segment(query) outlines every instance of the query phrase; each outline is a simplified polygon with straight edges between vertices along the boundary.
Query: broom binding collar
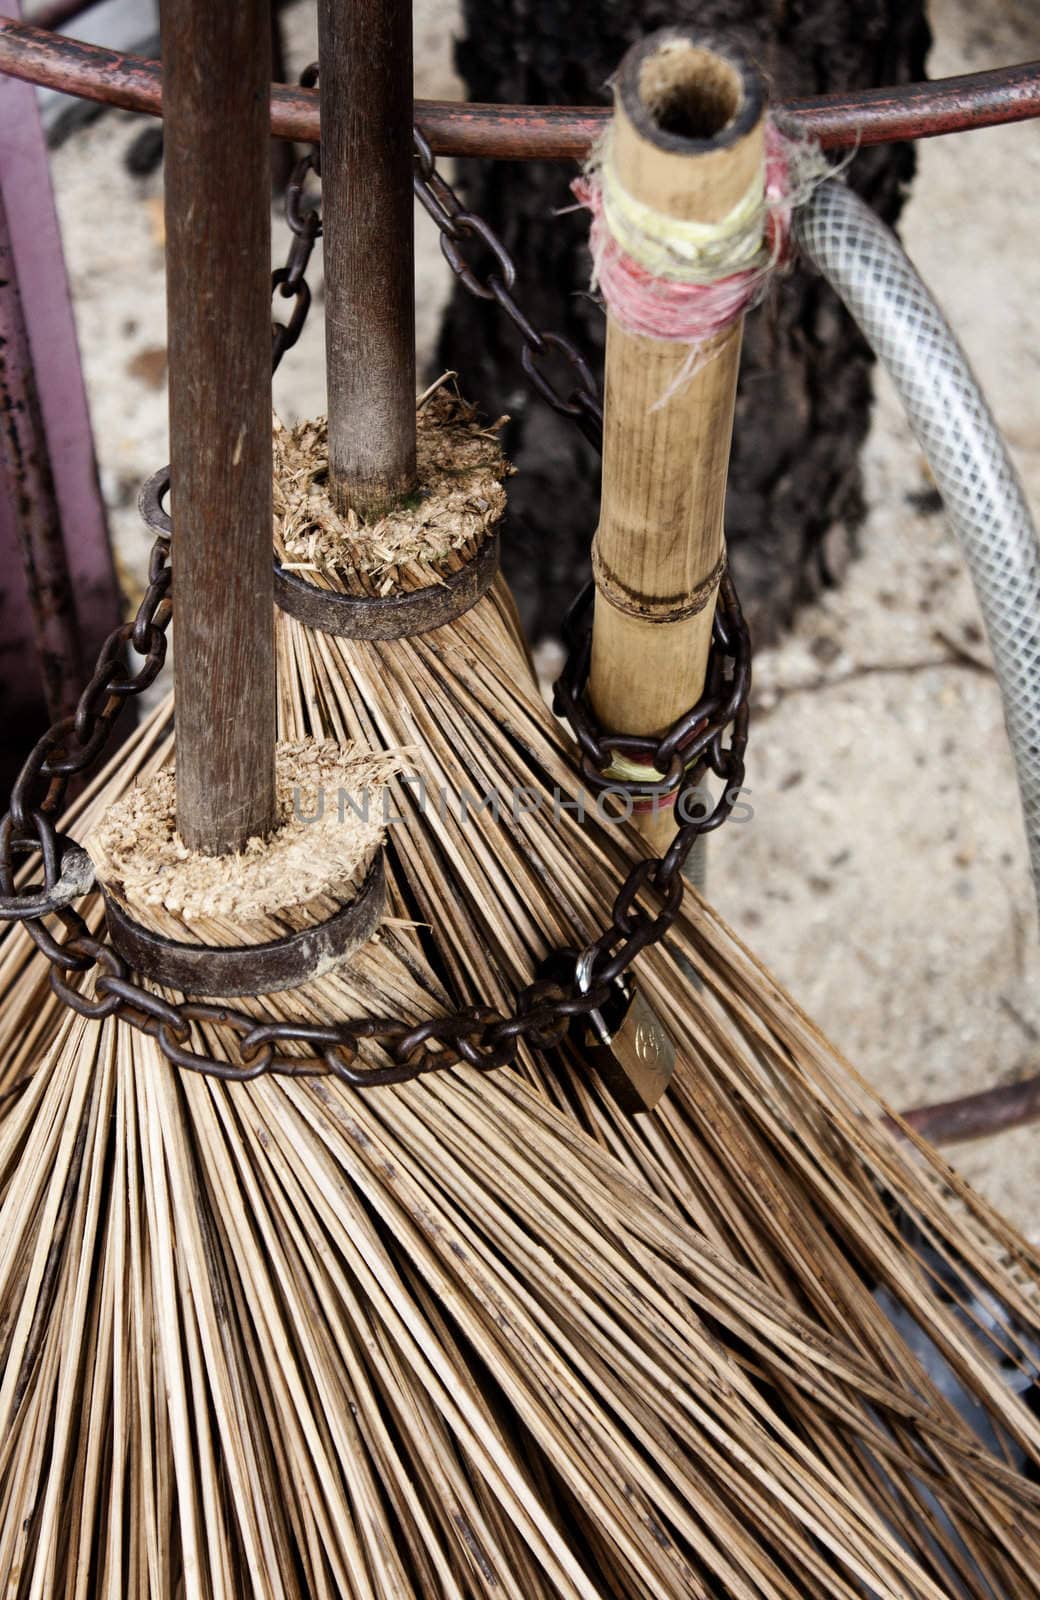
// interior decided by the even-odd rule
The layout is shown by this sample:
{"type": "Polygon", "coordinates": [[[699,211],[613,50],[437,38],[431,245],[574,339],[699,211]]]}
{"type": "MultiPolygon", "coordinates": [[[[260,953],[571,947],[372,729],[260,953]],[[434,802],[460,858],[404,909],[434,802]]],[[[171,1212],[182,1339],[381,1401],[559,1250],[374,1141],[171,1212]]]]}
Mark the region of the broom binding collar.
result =
{"type": "Polygon", "coordinates": [[[203,994],[223,997],[256,996],[298,988],[318,978],[371,938],[381,922],[385,906],[385,875],[382,856],[376,856],[357,895],[326,921],[263,944],[218,947],[169,939],[140,924],[102,884],[108,930],[113,948],[138,975],[188,994],[203,994]]]}
{"type": "MultiPolygon", "coordinates": [[[[16,895],[12,856],[24,847],[42,853],[52,889],[61,853],[51,817],[61,808],[67,774],[91,769],[101,757],[109,730],[109,715],[85,719],[86,744],[69,755],[70,728],[63,723],[50,730],[28,760],[16,788],[27,825],[40,818],[38,828],[25,833],[14,809],[0,826],[0,918],[20,921],[52,966],[51,986],[78,1015],[95,1018],[113,1015],[154,1036],[171,1065],[230,1081],[246,1081],[266,1074],[292,1076],[332,1074],[354,1089],[398,1084],[466,1062],[484,1072],[513,1064],[522,1042],[542,1051],[556,1046],[572,1024],[608,1004],[617,981],[643,950],[664,938],[680,911],[684,889],[682,868],[696,837],[725,822],[742,779],[747,732],[748,643],[739,603],[728,574],[723,577],[714,624],[719,681],[709,683],[709,701],[694,708],[653,745],[651,756],[676,777],[671,787],[681,801],[708,764],[728,780],[713,812],[686,818],[664,857],[639,859],[619,887],[610,923],[588,947],[591,977],[587,988],[538,976],[517,994],[507,1014],[480,1004],[412,1026],[397,1019],[366,1017],[327,1021],[260,1019],[208,1001],[168,1001],[135,980],[130,963],[112,944],[94,938],[72,905],[39,907],[33,887],[16,895]],[[211,1021],[226,1030],[237,1059],[218,1058],[191,1044],[192,1025],[211,1021]],[[359,1046],[365,1038],[382,1044],[391,1059],[385,1066],[359,1063],[359,1046]],[[59,943],[42,920],[53,908],[67,935],[59,943]],[[721,744],[728,717],[734,729],[729,750],[721,744]],[[85,991],[71,977],[94,970],[85,991]],[[656,911],[643,903],[649,896],[659,903],[656,911]]],[[[602,777],[619,737],[599,730],[584,706],[583,670],[587,675],[587,591],[572,618],[573,663],[564,675],[571,685],[569,717],[583,751],[582,775],[590,785],[622,790],[625,786],[602,777]]],[[[85,694],[88,710],[106,692],[105,712],[117,710],[123,695],[139,693],[158,672],[173,608],[166,583],[142,601],[142,623],[154,661],[130,678],[119,654],[85,694]]],[[[144,487],[141,508],[154,531],[159,566],[168,574],[170,524],[163,503],[170,475],[165,467],[144,487]]],[[[136,624],[128,622],[112,638],[118,647],[132,639],[136,624]]]]}
{"type": "Polygon", "coordinates": [[[355,595],[320,589],[275,562],[275,602],[284,611],[306,627],[322,632],[359,640],[392,640],[427,632],[457,620],[488,592],[500,567],[500,539],[495,530],[470,560],[440,583],[418,590],[381,596],[355,595]]]}

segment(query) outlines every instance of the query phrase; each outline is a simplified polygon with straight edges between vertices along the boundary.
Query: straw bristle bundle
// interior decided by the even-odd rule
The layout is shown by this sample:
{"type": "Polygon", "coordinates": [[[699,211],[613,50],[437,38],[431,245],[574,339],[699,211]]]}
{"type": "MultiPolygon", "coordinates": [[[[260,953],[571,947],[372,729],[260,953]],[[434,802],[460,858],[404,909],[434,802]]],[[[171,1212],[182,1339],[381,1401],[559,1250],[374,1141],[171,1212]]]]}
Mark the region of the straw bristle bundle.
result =
{"type": "MultiPolygon", "coordinates": [[[[658,1111],[626,1119],[573,1048],[547,1062],[525,1050],[519,1072],[459,1068],[399,1089],[355,1092],[331,1078],[228,1085],[170,1069],[153,1040],[112,1021],[85,1023],[42,1005],[47,971],[17,929],[0,941],[2,1080],[21,1082],[0,1113],[0,1428],[0,1584],[29,1597],[31,1546],[44,1587],[164,1600],[192,1596],[422,1600],[689,1600],[944,1600],[1029,1594],[1040,1577],[1040,1425],[1005,1380],[1037,1366],[1037,1257],[930,1152],[897,1143],[880,1123],[882,1107],[708,908],[694,898],[666,948],[643,952],[636,974],[680,1045],[680,1070],[658,1111]],[[912,1317],[990,1431],[983,1443],[924,1365],[912,1317]],[[56,1045],[32,1077],[43,1038],[59,1029],[56,1045]],[[16,1031],[36,1017],[35,1054],[16,1031]]],[[[281,617],[281,733],[418,753],[434,798],[389,777],[400,824],[389,831],[388,870],[392,909],[429,925],[422,942],[391,927],[345,966],[300,991],[241,1004],[251,1015],[436,1017],[462,999],[509,1003],[547,949],[595,935],[638,843],[629,831],[555,806],[510,805],[510,794],[576,795],[572,747],[540,700],[503,584],[449,628],[385,645],[318,637],[281,617]],[[463,788],[501,804],[459,808],[463,788]]],[[[161,758],[157,719],[81,820],[161,758]]],[[[221,1051],[221,1033],[206,1024],[190,1040],[221,1051]]]]}
{"type": "Polygon", "coordinates": [[[279,822],[271,836],[250,838],[242,852],[216,857],[188,850],[177,830],[174,768],[161,769],[108,808],[85,842],[101,883],[141,920],[156,931],[184,937],[186,930],[203,943],[237,942],[258,943],[277,936],[268,930],[273,918],[300,927],[352,899],[383,842],[388,780],[401,764],[396,753],[341,747],[331,741],[280,741],[276,749],[276,793],[279,822]],[[225,937],[207,936],[206,924],[220,926],[225,937]]]}
{"type": "MultiPolygon", "coordinates": [[[[531,1080],[671,1208],[786,1297],[954,1420],[957,1411],[939,1389],[953,1385],[988,1418],[992,1441],[1023,1469],[1040,1467],[1040,1428],[1020,1397],[1040,1367],[1040,1264],[1034,1251],[927,1147],[903,1143],[885,1127],[886,1110],[712,912],[690,892],[688,909],[665,948],[643,952],[634,973],[678,1045],[680,1064],[671,1089],[654,1113],[633,1120],[621,1114],[587,1063],[569,1052],[551,1066],[526,1056],[531,1080]],[[923,1338],[940,1351],[946,1375],[933,1380],[922,1364],[923,1338]]],[[[582,791],[569,738],[549,714],[530,675],[507,590],[501,585],[452,626],[387,647],[315,635],[284,618],[279,623],[285,726],[413,746],[440,791],[436,807],[402,790],[397,804],[411,821],[395,830],[391,846],[413,914],[431,923],[441,960],[461,996],[507,1005],[552,947],[580,945],[606,927],[617,888],[642,843],[629,828],[598,821],[591,794],[580,818],[572,804],[582,791]],[[465,790],[501,801],[478,809],[459,804],[465,790]]]]}
{"type": "Polygon", "coordinates": [[[381,595],[405,592],[438,584],[475,554],[505,511],[502,481],[508,473],[498,436],[505,419],[489,429],[453,388],[436,388],[420,405],[417,414],[417,490],[407,503],[373,523],[362,523],[353,512],[341,516],[329,493],[327,424],[323,419],[275,429],[275,550],[282,562],[314,583],[351,593],[381,595]]]}
{"type": "MultiPolygon", "coordinates": [[[[52,1053],[0,1129],[0,1317],[4,1362],[0,1425],[6,1445],[0,1571],[7,1593],[30,1594],[30,1571],[67,1590],[74,1571],[92,1572],[99,1592],[167,1600],[182,1594],[299,1597],[624,1597],[854,1600],[865,1585],[882,1599],[942,1600],[945,1558],[918,1561],[901,1547],[950,1546],[944,1512],[1006,1587],[1036,1554],[1039,1491],[979,1452],[971,1435],[802,1318],[709,1246],[509,1071],[486,1077],[468,1068],[399,1089],[359,1094],[329,1079],[228,1085],[170,1071],[152,1040],[116,1024],[67,1017],[52,1053]],[[1017,1546],[1005,1559],[999,1541],[1013,1520],[1017,1546]]],[[[379,1000],[411,1018],[438,1013],[443,1003],[413,944],[393,931],[319,988],[342,1012],[379,1000]]],[[[264,1001],[265,1010],[301,1005],[297,996],[264,1001]]]]}
{"type": "MultiPolygon", "coordinates": [[[[1006,1594],[1040,1568],[1038,1491],[982,1449],[889,1328],[867,1287],[842,1307],[857,1348],[802,1316],[796,1278],[770,1289],[709,1237],[750,1184],[728,1182],[717,1142],[682,1152],[682,1172],[703,1158],[708,1235],[681,1215],[694,1198],[688,1179],[673,1193],[647,1159],[649,1187],[627,1130],[582,1071],[575,1075],[600,1142],[513,1074],[462,1069],[398,1090],[355,1093],[330,1080],[226,1086],[172,1071],[152,1041],[119,1025],[64,1018],[58,1045],[0,1122],[0,1302],[11,1471],[2,1479],[7,1576],[31,1532],[50,1571],[65,1573],[74,1550],[118,1593],[173,1600],[191,1568],[223,1596],[478,1597],[684,1600],[691,1594],[824,1600],[870,1591],[886,1600],[936,1600],[980,1570],[1006,1594]],[[62,1351],[85,1344],[93,1354],[61,1380],[62,1351]],[[30,1439],[51,1433],[58,1442],[44,1459],[31,1454],[30,1439]],[[107,1263],[97,1280],[77,1274],[89,1258],[107,1263]],[[120,1484],[143,1486],[127,1503],[120,1484]]],[[[242,1006],[273,1015],[436,1014],[448,1003],[414,943],[392,930],[318,985],[242,1006]]],[[[46,991],[37,956],[19,985],[46,991]]],[[[440,918],[437,938],[468,936],[455,918],[440,918]]],[[[152,731],[134,753],[147,767],[159,747],[152,731]]],[[[823,1240],[813,1269],[833,1292],[823,1240]]]]}

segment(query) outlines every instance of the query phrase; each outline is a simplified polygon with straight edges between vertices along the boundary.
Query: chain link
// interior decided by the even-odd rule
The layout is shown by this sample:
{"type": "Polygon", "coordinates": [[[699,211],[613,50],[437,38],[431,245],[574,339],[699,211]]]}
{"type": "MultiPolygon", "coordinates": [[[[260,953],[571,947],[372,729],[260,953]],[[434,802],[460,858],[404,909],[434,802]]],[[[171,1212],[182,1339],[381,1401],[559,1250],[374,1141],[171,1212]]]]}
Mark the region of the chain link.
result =
{"type": "Polygon", "coordinates": [[[696,706],[681,715],[662,737],[619,735],[602,729],[591,712],[585,695],[591,658],[591,609],[595,586],[587,584],[565,620],[566,664],[554,687],[554,710],[569,723],[581,753],[580,774],[590,789],[627,798],[644,797],[658,804],[673,802],[678,831],[663,858],[644,858],[631,869],[614,902],[611,927],[589,949],[593,972],[608,984],[615,981],[641,950],[665,937],[680,910],[684,887],[683,870],[697,838],[719,828],[732,813],[744,781],[748,732],[751,655],[748,631],[729,571],[721,577],[703,693],[696,706]],[[611,777],[611,767],[618,754],[661,775],[634,783],[611,777]],[[709,810],[703,799],[703,784],[709,772],[722,781],[721,793],[709,810]],[[636,902],[646,890],[657,896],[661,906],[653,916],[636,902]],[[732,727],[728,746],[723,738],[732,727]]]}
{"type": "Polygon", "coordinates": [[[285,206],[286,220],[293,236],[286,264],[272,272],[272,297],[294,302],[287,323],[273,319],[272,369],[276,372],[283,357],[300,339],[311,305],[311,292],[306,274],[315,245],[322,234],[322,220],[316,197],[307,194],[306,186],[309,176],[320,177],[320,148],[314,145],[295,165],[286,189],[285,206]]]}
{"type": "MultiPolygon", "coordinates": [[[[722,577],[704,696],[659,740],[611,734],[595,722],[584,699],[590,658],[591,584],[580,596],[567,620],[568,661],[556,687],[556,709],[569,721],[580,749],[582,777],[595,791],[674,797],[679,830],[663,858],[638,860],[616,895],[609,926],[580,955],[584,977],[567,983],[541,976],[521,990],[509,1016],[479,1004],[417,1025],[369,1017],[327,1024],[261,1019],[223,1005],[196,1001],[172,1002],[141,986],[112,946],[96,938],[69,902],[93,884],[84,851],[55,828],[71,780],[97,763],[124,702],[149,688],[164,666],[172,611],[171,520],[165,506],[171,476],[165,467],[144,486],[140,498],[141,516],[154,534],[147,589],[133,619],[111,633],[73,715],[54,725],[31,751],[16,782],[8,814],[0,823],[0,921],[20,921],[51,965],[50,984],[59,999],[84,1017],[117,1016],[153,1037],[171,1064],[232,1082],[273,1075],[331,1074],[355,1088],[395,1084],[466,1061],[483,1072],[513,1063],[522,1042],[543,1051],[558,1046],[574,1021],[604,1007],[616,982],[642,951],[665,937],[682,907],[684,864],[697,836],[719,827],[731,811],[744,776],[750,660],[747,632],[731,580],[722,577]],[[618,753],[663,773],[660,781],[634,786],[612,781],[609,768],[618,753]],[[723,793],[709,812],[687,815],[709,770],[723,780],[723,793]],[[16,890],[14,860],[24,854],[39,854],[44,881],[16,890]],[[203,1023],[222,1029],[222,1043],[238,1060],[213,1056],[198,1037],[203,1023]],[[386,1066],[359,1065],[360,1044],[365,1039],[382,1044],[391,1059],[386,1066]],[[131,651],[142,659],[135,671],[126,662],[131,651]],[[92,972],[89,991],[74,979],[92,972]],[[285,1054],[284,1045],[300,1046],[307,1054],[285,1054]],[[64,938],[46,925],[55,918],[64,938]]],[[[468,210],[437,171],[428,142],[415,130],[415,193],[441,232],[441,248],[453,272],[472,295],[498,304],[521,338],[521,367],[540,396],[599,446],[603,418],[595,379],[577,348],[562,335],[533,326],[514,297],[516,266],[500,238],[483,219],[468,210]],[[555,357],[571,369],[571,388],[560,390],[538,363],[555,357]],[[467,258],[463,245],[476,240],[495,262],[483,278],[467,258]]],[[[293,301],[287,323],[272,322],[272,368],[300,338],[312,300],[305,273],[323,226],[316,200],[306,192],[309,177],[320,177],[320,149],[315,145],[296,165],[286,192],[286,218],[293,238],[286,264],[272,272],[272,298],[293,301]]],[[[313,86],[318,69],[309,67],[300,81],[313,86]]]]}
{"type": "Polygon", "coordinates": [[[441,250],[458,280],[474,297],[496,302],[521,338],[521,367],[536,392],[559,414],[572,420],[598,449],[601,441],[602,411],[596,381],[577,347],[562,334],[534,327],[512,294],[516,281],[516,266],[504,243],[485,220],[466,209],[452,188],[437,171],[430,145],[417,127],[414,131],[415,159],[414,190],[418,199],[441,233],[441,250]],[[498,267],[481,279],[466,258],[462,246],[465,241],[478,240],[491,254],[498,267]],[[538,364],[553,354],[570,368],[572,386],[563,392],[557,387],[538,364]]]}

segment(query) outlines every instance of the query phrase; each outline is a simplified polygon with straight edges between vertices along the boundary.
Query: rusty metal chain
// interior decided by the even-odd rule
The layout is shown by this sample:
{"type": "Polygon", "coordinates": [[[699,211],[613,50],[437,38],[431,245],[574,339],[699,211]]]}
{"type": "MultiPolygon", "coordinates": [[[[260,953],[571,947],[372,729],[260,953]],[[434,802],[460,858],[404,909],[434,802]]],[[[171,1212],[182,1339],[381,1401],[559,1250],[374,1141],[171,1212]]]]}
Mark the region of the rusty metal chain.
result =
{"type": "Polygon", "coordinates": [[[496,302],[521,337],[521,367],[534,390],[559,414],[573,420],[594,446],[601,445],[602,411],[596,381],[576,345],[561,334],[533,326],[513,295],[517,267],[501,239],[483,218],[466,209],[456,193],[438,172],[429,143],[417,127],[414,131],[416,166],[414,178],[414,193],[439,230],[442,253],[461,284],[476,298],[496,302]],[[493,255],[495,267],[482,279],[467,261],[462,247],[465,241],[476,241],[493,255]],[[539,364],[552,356],[566,363],[571,373],[571,388],[562,393],[539,364]]]}
{"type": "MultiPolygon", "coordinates": [[[[70,780],[90,770],[101,757],[125,701],[144,692],[155,681],[166,660],[168,629],[172,612],[169,518],[159,530],[150,555],[148,585],[134,619],[112,630],[100,652],[94,674],[81,695],[74,714],[54,724],[36,744],[23,765],[12,792],[9,811],[0,824],[0,922],[20,920],[42,953],[59,969],[83,971],[92,966],[94,958],[87,948],[89,929],[68,901],[83,892],[84,852],[56,829],[56,819],[63,809],[70,780]],[[44,882],[18,894],[14,882],[14,856],[37,852],[43,860],[44,882]],[[65,943],[59,943],[41,918],[53,912],[66,931],[65,943]],[[144,659],[135,672],[127,663],[130,650],[144,659]]],[[[146,518],[152,526],[165,517],[158,502],[146,509],[146,518]]],[[[142,508],[153,491],[154,478],[142,493],[142,508]]]]}
{"type": "Polygon", "coordinates": [[[680,818],[684,813],[679,801],[691,788],[690,774],[699,767],[702,778],[708,769],[723,779],[742,781],[747,729],[747,702],[750,685],[750,646],[746,627],[731,576],[726,569],[720,579],[705,686],[697,705],[681,715],[662,736],[647,736],[611,733],[599,727],[585,697],[591,657],[590,616],[595,587],[590,581],[581,592],[564,621],[564,640],[569,649],[565,666],[554,687],[554,711],[569,723],[581,753],[580,774],[592,790],[618,789],[617,783],[608,774],[616,756],[657,772],[660,777],[632,786],[640,795],[660,801],[674,796],[680,818]],[[724,752],[720,741],[724,732],[732,723],[737,756],[724,752]]]}
{"type": "MultiPolygon", "coordinates": [[[[322,233],[321,214],[316,196],[307,194],[307,179],[312,176],[320,179],[321,165],[320,146],[315,144],[295,165],[286,189],[285,204],[286,221],[293,236],[286,264],[272,273],[272,296],[294,302],[287,324],[273,321],[272,371],[277,371],[283,357],[300,339],[311,305],[311,292],[306,274],[315,245],[322,233]]],[[[317,64],[311,64],[300,75],[301,86],[313,88],[318,78],[317,64]]]]}
{"type": "MultiPolygon", "coordinates": [[[[413,131],[415,156],[414,193],[440,232],[441,251],[456,278],[473,297],[496,302],[521,338],[520,363],[531,386],[558,414],[572,420],[598,449],[601,441],[602,411],[596,379],[573,341],[555,331],[537,328],[527,317],[513,294],[517,276],[515,263],[499,236],[482,217],[468,210],[437,169],[431,147],[417,126],[413,131]],[[467,241],[483,246],[495,263],[482,279],[462,250],[467,241]],[[542,365],[551,360],[562,363],[570,370],[570,386],[559,388],[542,365]]],[[[321,218],[316,206],[308,205],[304,185],[311,174],[320,178],[320,146],[316,145],[297,163],[286,191],[286,217],[295,238],[286,265],[273,273],[272,290],[295,301],[288,325],[275,327],[275,366],[299,338],[311,302],[304,274],[317,239],[321,236],[321,218]]],[[[309,65],[299,79],[303,87],[314,87],[318,80],[318,63],[309,65]]]]}
{"type": "MultiPolygon", "coordinates": [[[[74,715],[52,726],[29,754],[12,792],[10,810],[0,823],[0,922],[20,921],[51,965],[51,988],[69,1007],[86,1017],[116,1016],[154,1037],[171,1064],[231,1081],[274,1075],[332,1074],[353,1087],[393,1085],[464,1061],[484,1071],[513,1063],[522,1042],[543,1050],[559,1045],[573,1021],[605,1007],[617,982],[641,951],[663,939],[680,911],[683,895],[683,867],[697,836],[719,827],[731,811],[744,776],[750,665],[748,636],[732,581],[722,577],[704,696],[660,739],[613,735],[597,726],[584,700],[590,653],[590,585],[572,609],[567,626],[569,657],[556,689],[556,708],[569,721],[581,752],[581,775],[596,792],[673,798],[679,828],[664,857],[637,861],[619,888],[608,927],[582,952],[583,984],[541,977],[522,989],[509,1016],[480,1004],[414,1026],[394,1019],[364,1018],[326,1024],[260,1019],[226,1005],[195,1001],[173,1002],[142,986],[110,944],[93,936],[70,902],[90,889],[94,877],[84,850],[56,829],[70,780],[98,763],[123,703],[151,686],[164,665],[172,610],[171,523],[163,503],[170,481],[167,467],[150,478],[139,497],[142,516],[155,535],[146,592],[134,618],[111,633],[74,715]],[[608,772],[616,753],[643,762],[662,777],[637,786],[615,782],[608,772]],[[198,1042],[197,1027],[207,1022],[237,1040],[237,1061],[214,1056],[198,1042]],[[15,857],[39,854],[44,882],[15,889],[15,857]],[[366,1039],[383,1044],[392,1061],[381,1068],[357,1065],[360,1043],[366,1039]],[[723,792],[710,810],[701,805],[701,785],[709,770],[723,781],[723,792]],[[85,993],[72,979],[94,970],[92,993],[85,993]],[[143,659],[135,672],[125,662],[130,649],[143,659]],[[285,1044],[306,1048],[307,1055],[284,1054],[285,1044]],[[57,919],[63,939],[44,919],[57,919]]],[[[577,349],[564,337],[532,326],[514,299],[515,264],[493,230],[463,204],[436,171],[429,147],[417,131],[415,192],[440,229],[442,249],[455,274],[472,294],[498,303],[521,336],[523,369],[542,397],[598,445],[602,420],[595,380],[577,349]],[[462,254],[462,241],[475,239],[491,251],[499,267],[481,280],[462,254]],[[536,363],[555,352],[574,372],[573,389],[561,394],[536,363]]],[[[299,339],[311,302],[305,272],[321,229],[320,212],[305,191],[309,176],[320,176],[320,150],[315,145],[297,164],[286,192],[286,213],[293,240],[286,265],[272,273],[272,296],[294,302],[287,323],[273,322],[273,368],[299,339]]],[[[309,67],[300,81],[314,83],[317,69],[309,67]]]]}

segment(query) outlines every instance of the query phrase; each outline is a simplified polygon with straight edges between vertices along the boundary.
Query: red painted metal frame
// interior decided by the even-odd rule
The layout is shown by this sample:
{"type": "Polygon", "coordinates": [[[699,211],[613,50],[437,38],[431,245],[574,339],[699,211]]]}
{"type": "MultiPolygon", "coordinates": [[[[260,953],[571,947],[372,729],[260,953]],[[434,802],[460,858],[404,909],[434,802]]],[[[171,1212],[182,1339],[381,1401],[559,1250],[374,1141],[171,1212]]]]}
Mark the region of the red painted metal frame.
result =
{"type": "MultiPolygon", "coordinates": [[[[15,615],[7,617],[3,647],[14,654],[5,689],[32,693],[35,686],[31,669],[33,652],[24,648],[32,640],[42,676],[47,715],[51,722],[74,713],[86,664],[82,648],[62,524],[5,200],[0,182],[0,457],[5,493],[1,522],[10,518],[22,559],[29,616],[19,606],[15,615]],[[25,620],[32,619],[32,632],[26,637],[25,620]]],[[[13,575],[9,567],[4,572],[5,585],[11,583],[13,575]]],[[[5,603],[12,598],[5,588],[5,603]]]]}
{"type": "Polygon", "coordinates": [[[0,286],[4,341],[4,482],[0,484],[0,656],[4,723],[3,760],[9,764],[22,743],[34,741],[47,721],[72,709],[102,642],[119,620],[120,600],[97,473],[90,420],[45,140],[31,84],[0,77],[0,189],[4,219],[0,240],[5,268],[0,286]],[[24,559],[29,577],[28,593],[18,567],[24,559]],[[49,707],[42,705],[43,682],[48,689],[49,707]]]}
{"type": "MultiPolygon", "coordinates": [[[[1040,117],[1040,61],[926,83],[777,103],[776,112],[788,123],[819,140],[824,149],[842,149],[897,140],[922,138],[1040,117]]],[[[606,120],[608,108],[501,106],[417,100],[414,115],[435,153],[517,160],[582,160],[606,120]]],[[[64,92],[151,115],[162,115],[162,77],[159,62],[111,51],[7,19],[0,19],[0,72],[64,92]]],[[[276,84],[272,86],[272,133],[278,137],[310,144],[319,136],[318,94],[312,90],[276,84]]]]}

